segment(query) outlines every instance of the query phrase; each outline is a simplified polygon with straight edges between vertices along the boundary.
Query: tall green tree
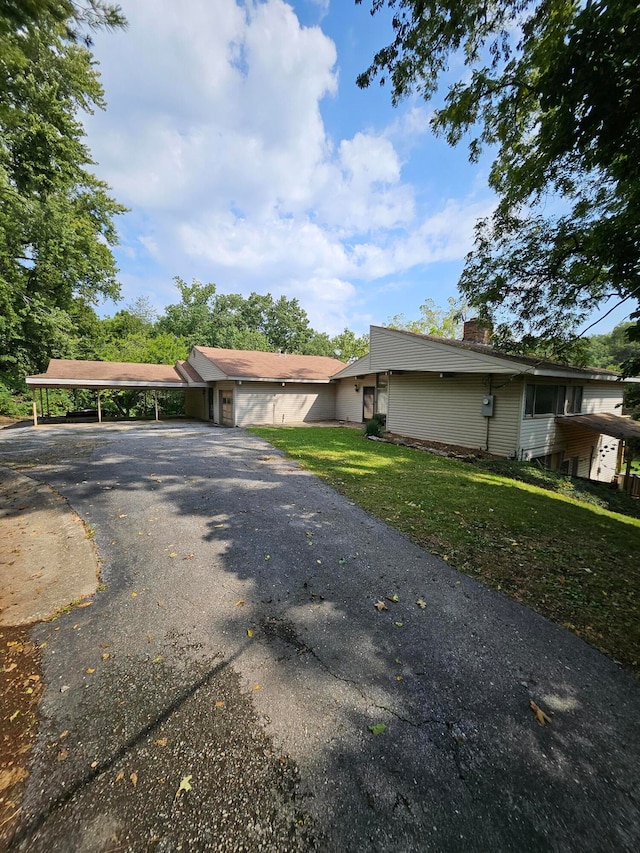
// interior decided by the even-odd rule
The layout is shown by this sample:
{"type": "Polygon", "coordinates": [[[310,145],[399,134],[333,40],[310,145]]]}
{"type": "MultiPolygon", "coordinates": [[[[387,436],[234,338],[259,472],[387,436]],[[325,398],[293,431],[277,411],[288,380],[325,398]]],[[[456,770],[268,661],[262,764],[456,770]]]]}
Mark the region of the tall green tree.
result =
{"type": "Polygon", "coordinates": [[[428,298],[420,307],[420,318],[413,320],[407,320],[403,314],[392,316],[386,324],[389,328],[409,331],[421,334],[433,335],[453,339],[460,337],[463,327],[463,323],[466,306],[452,297],[448,297],[446,308],[439,307],[433,299],[428,298]]]}
{"type": "Polygon", "coordinates": [[[102,89],[88,45],[80,38],[84,29],[125,25],[117,7],[91,0],[82,6],[55,0],[16,2],[0,0],[0,372],[15,378],[29,371],[45,368],[48,358],[73,354],[75,317],[81,303],[89,307],[103,297],[118,298],[119,290],[111,247],[118,241],[113,218],[125,210],[109,194],[108,187],[91,173],[92,160],[85,142],[81,115],[105,106],[102,89]]]}
{"type": "Polygon", "coordinates": [[[468,133],[471,160],[477,160],[484,145],[496,152],[489,182],[499,196],[494,216],[477,223],[475,249],[469,256],[459,285],[466,299],[493,322],[496,341],[506,347],[518,342],[526,350],[541,340],[560,352],[590,312],[604,304],[626,304],[637,323],[631,334],[640,340],[640,51],[640,5],[630,0],[455,0],[371,0],[373,15],[388,6],[392,11],[393,40],[378,52],[357,83],[365,88],[377,77],[389,83],[394,104],[414,90],[430,101],[457,60],[464,61],[464,73],[447,88],[444,104],[433,113],[432,128],[455,146],[468,133]]]}

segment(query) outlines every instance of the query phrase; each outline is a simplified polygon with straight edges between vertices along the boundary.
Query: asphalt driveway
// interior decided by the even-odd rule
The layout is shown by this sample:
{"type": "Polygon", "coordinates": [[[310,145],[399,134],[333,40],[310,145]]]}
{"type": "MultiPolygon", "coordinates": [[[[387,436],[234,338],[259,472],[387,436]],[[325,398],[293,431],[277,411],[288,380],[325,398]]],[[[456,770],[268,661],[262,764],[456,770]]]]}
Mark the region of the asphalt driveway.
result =
{"type": "Polygon", "coordinates": [[[195,424],[157,425],[128,429],[28,429],[0,432],[0,459],[30,463],[28,474],[56,488],[95,532],[105,586],[91,605],[33,629],[43,649],[45,685],[40,732],[14,849],[24,851],[276,851],[637,850],[640,846],[640,687],[630,675],[568,632],[467,578],[375,520],[252,434],[195,424]],[[530,699],[552,716],[550,726],[536,723],[530,699]],[[386,601],[387,611],[373,608],[377,599],[386,601]],[[386,725],[379,735],[368,726],[386,725]]]}

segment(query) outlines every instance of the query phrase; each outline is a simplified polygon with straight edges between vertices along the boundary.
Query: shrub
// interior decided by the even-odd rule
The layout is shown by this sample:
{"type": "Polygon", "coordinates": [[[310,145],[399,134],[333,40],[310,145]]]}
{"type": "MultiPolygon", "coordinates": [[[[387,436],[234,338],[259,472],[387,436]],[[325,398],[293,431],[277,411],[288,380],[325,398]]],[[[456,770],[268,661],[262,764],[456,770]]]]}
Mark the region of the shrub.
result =
{"type": "Polygon", "coordinates": [[[365,435],[368,436],[380,437],[382,435],[383,429],[382,425],[377,417],[375,417],[365,423],[364,432],[365,435]]]}

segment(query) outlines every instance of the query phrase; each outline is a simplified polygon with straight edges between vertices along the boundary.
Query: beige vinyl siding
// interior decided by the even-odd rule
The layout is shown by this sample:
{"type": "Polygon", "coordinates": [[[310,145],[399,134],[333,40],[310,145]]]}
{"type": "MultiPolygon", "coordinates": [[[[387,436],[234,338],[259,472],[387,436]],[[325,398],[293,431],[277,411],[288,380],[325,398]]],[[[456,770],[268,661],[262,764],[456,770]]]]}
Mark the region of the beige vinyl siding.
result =
{"type": "Polygon", "coordinates": [[[557,452],[562,449],[564,441],[555,422],[555,415],[525,418],[522,423],[520,433],[520,458],[526,460],[539,456],[557,452]]]}
{"type": "Polygon", "coordinates": [[[592,382],[584,384],[584,390],[582,412],[587,413],[591,413],[606,412],[620,415],[622,410],[622,404],[625,387],[617,382],[592,382]]]}
{"type": "Polygon", "coordinates": [[[371,327],[370,370],[377,372],[388,370],[400,370],[472,373],[517,373],[517,367],[508,365],[492,356],[465,350],[449,344],[411,336],[393,330],[376,327],[371,327]]]}
{"type": "Polygon", "coordinates": [[[336,409],[335,416],[338,420],[359,423],[363,422],[363,386],[376,386],[376,374],[368,374],[358,378],[357,384],[355,378],[351,378],[340,380],[335,384],[336,390],[336,409]],[[358,392],[354,391],[356,383],[358,386],[358,392]]]}
{"type": "Polygon", "coordinates": [[[244,383],[235,387],[236,425],[241,426],[264,424],[281,424],[310,421],[333,420],[335,416],[335,393],[333,385],[323,384],[288,383],[284,386],[278,383],[244,383]]]}
{"type": "Polygon", "coordinates": [[[189,363],[191,363],[200,376],[206,381],[214,381],[226,378],[226,374],[221,371],[217,366],[196,349],[192,348],[188,358],[189,363]]]}
{"type": "Polygon", "coordinates": [[[592,469],[595,476],[597,466],[598,446],[602,437],[596,432],[582,428],[576,425],[569,424],[559,427],[558,434],[562,442],[562,449],[565,459],[573,459],[578,456],[578,465],[577,476],[587,478],[592,477],[592,469]]]}
{"type": "Polygon", "coordinates": [[[487,441],[487,425],[489,429],[489,450],[498,455],[508,455],[516,451],[520,392],[517,384],[509,383],[502,388],[494,389],[495,399],[494,415],[488,419],[481,414],[482,398],[489,393],[489,380],[487,376],[465,376],[441,378],[436,374],[410,373],[390,376],[387,426],[390,431],[407,436],[432,440],[477,449],[485,449],[487,441]]]}
{"type": "MultiPolygon", "coordinates": [[[[523,401],[522,416],[523,418],[520,431],[520,458],[527,460],[551,453],[564,451],[565,457],[578,455],[568,448],[567,443],[568,427],[555,424],[555,415],[524,417],[524,399],[523,401]]],[[[618,383],[598,382],[555,379],[553,380],[537,380],[531,384],[564,385],[568,388],[579,385],[583,387],[583,395],[582,412],[587,413],[608,412],[620,415],[621,408],[615,406],[622,402],[623,389],[618,383]]],[[[598,433],[592,432],[590,448],[598,445],[598,433]]],[[[588,473],[580,473],[579,476],[589,476],[588,473]]],[[[586,440],[583,436],[580,445],[584,444],[586,440]]],[[[581,462],[581,471],[585,469],[582,460],[581,462]]],[[[602,467],[608,468],[608,463],[602,467]]]]}
{"type": "MultiPolygon", "coordinates": [[[[517,380],[511,380],[503,375],[497,378],[493,377],[490,390],[495,399],[494,406],[494,415],[488,419],[489,434],[488,451],[496,455],[507,456],[517,453],[520,417],[522,405],[522,384],[517,380]]],[[[489,386],[485,381],[480,392],[480,399],[476,398],[475,403],[479,409],[481,398],[489,392],[489,386]]]]}
{"type": "Polygon", "coordinates": [[[337,374],[335,374],[333,378],[342,379],[342,378],[359,376],[370,373],[370,354],[367,354],[351,363],[337,374]]]}
{"type": "Polygon", "coordinates": [[[185,413],[187,417],[196,418],[204,420],[208,420],[208,389],[188,389],[185,393],[185,413]]]}

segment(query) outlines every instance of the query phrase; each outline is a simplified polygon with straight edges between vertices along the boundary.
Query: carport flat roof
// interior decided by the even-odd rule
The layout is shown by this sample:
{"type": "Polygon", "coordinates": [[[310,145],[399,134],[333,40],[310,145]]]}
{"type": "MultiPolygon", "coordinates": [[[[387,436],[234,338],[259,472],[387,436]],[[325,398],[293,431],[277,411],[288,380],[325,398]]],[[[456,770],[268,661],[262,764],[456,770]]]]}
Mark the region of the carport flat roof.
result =
{"type": "Polygon", "coordinates": [[[576,425],[599,433],[620,439],[640,438],[640,423],[629,418],[609,413],[595,413],[593,414],[577,414],[560,416],[556,416],[556,422],[561,425],[576,425]]]}
{"type": "Polygon", "coordinates": [[[27,384],[33,387],[52,388],[89,388],[98,389],[115,388],[172,389],[183,390],[196,387],[207,388],[207,384],[191,366],[185,367],[183,362],[178,362],[176,366],[156,364],[110,362],[58,359],[52,359],[45,373],[25,377],[27,384]]]}

